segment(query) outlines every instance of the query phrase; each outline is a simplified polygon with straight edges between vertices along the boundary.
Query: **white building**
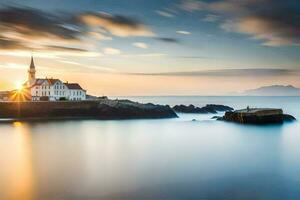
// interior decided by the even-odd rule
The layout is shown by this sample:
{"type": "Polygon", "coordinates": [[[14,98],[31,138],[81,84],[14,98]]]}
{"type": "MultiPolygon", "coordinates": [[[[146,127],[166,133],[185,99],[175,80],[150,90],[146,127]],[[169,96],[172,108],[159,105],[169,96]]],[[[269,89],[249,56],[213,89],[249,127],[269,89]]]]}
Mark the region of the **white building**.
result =
{"type": "Polygon", "coordinates": [[[77,83],[69,83],[67,82],[65,83],[58,79],[48,78],[42,79],[34,77],[36,72],[34,62],[32,57],[30,67],[28,71],[28,81],[25,83],[26,87],[29,91],[31,98],[32,101],[49,101],[68,100],[72,100],[77,101],[86,100],[86,90],[82,89],[82,87],[77,83]]]}

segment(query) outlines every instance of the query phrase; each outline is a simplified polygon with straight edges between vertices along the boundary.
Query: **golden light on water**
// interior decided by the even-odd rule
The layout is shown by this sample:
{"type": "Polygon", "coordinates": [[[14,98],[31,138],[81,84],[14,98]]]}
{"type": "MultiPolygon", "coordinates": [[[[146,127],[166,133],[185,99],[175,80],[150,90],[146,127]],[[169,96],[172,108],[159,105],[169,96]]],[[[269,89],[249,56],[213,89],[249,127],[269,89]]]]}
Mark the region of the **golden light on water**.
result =
{"type": "Polygon", "coordinates": [[[14,132],[14,136],[16,143],[16,147],[13,152],[12,157],[13,155],[13,163],[11,167],[11,171],[8,182],[9,186],[8,193],[8,199],[17,200],[22,199],[26,200],[30,200],[34,199],[34,179],[32,161],[32,152],[31,135],[29,130],[27,126],[21,122],[13,122],[14,132]]]}

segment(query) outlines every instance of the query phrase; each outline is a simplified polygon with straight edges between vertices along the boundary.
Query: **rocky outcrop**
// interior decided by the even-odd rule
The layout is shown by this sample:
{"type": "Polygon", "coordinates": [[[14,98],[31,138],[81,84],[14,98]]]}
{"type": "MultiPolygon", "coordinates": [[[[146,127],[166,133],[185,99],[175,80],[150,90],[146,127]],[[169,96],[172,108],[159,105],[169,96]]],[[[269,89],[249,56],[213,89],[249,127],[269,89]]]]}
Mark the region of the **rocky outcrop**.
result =
{"type": "Polygon", "coordinates": [[[296,118],[294,116],[287,114],[283,114],[283,121],[288,122],[296,121],[296,118]]]}
{"type": "Polygon", "coordinates": [[[203,108],[208,108],[215,109],[213,110],[220,112],[231,111],[235,110],[233,108],[225,105],[210,104],[208,104],[203,108]]]}
{"type": "Polygon", "coordinates": [[[226,112],[224,116],[222,118],[218,118],[217,120],[221,120],[239,123],[244,124],[280,124],[286,121],[292,121],[296,120],[293,116],[289,115],[283,113],[282,109],[259,108],[258,108],[254,108],[256,109],[249,109],[239,110],[232,112],[233,111],[226,112]]]}
{"type": "Polygon", "coordinates": [[[60,118],[84,118],[107,119],[138,119],[161,118],[172,118],[177,117],[176,113],[168,106],[149,104],[143,104],[126,100],[107,100],[89,101],[84,101],[72,102],[68,101],[58,102],[0,102],[0,118],[24,119],[33,118],[41,119],[46,118],[46,119],[51,118],[57,119],[60,118]]]}
{"type": "Polygon", "coordinates": [[[225,111],[230,111],[234,110],[234,109],[228,106],[221,105],[209,104],[203,107],[197,107],[193,105],[185,106],[187,105],[177,105],[173,107],[173,110],[177,111],[175,112],[186,113],[197,113],[201,114],[214,113],[225,111]]]}

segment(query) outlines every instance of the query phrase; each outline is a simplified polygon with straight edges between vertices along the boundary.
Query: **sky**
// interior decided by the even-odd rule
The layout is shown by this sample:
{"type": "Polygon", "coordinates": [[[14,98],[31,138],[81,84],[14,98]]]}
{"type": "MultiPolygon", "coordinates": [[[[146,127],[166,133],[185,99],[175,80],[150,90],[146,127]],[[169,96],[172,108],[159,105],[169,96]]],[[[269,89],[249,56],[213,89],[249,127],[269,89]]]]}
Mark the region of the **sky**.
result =
{"type": "Polygon", "coordinates": [[[55,0],[48,1],[38,0],[0,0],[0,90],[9,90],[14,88],[16,84],[26,80],[31,54],[34,58],[38,77],[58,78],[64,81],[80,83],[90,94],[97,95],[117,96],[166,95],[225,95],[232,92],[241,91],[267,85],[293,85],[300,88],[300,3],[295,0],[280,1],[276,0],[139,0],[55,0]]]}

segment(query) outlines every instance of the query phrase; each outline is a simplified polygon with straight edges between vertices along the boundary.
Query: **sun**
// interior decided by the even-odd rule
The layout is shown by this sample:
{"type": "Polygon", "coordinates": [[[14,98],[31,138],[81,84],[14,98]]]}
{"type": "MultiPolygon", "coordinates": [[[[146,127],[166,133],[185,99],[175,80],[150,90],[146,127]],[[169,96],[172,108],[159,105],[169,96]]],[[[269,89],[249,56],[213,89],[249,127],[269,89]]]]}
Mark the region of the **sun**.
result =
{"type": "Polygon", "coordinates": [[[23,88],[23,83],[20,81],[16,81],[15,84],[15,88],[16,90],[21,91],[23,88]]]}

